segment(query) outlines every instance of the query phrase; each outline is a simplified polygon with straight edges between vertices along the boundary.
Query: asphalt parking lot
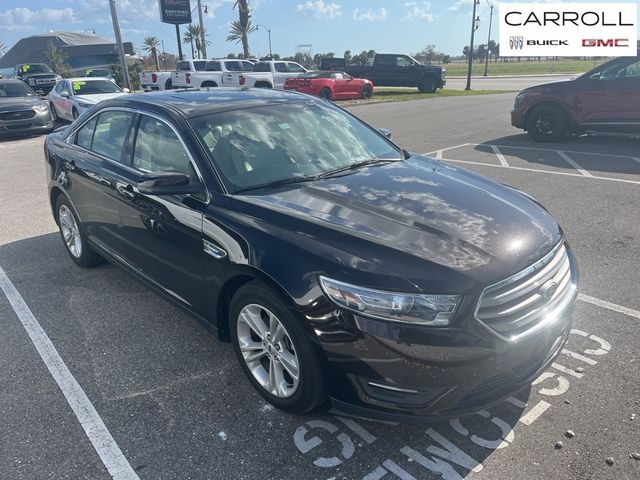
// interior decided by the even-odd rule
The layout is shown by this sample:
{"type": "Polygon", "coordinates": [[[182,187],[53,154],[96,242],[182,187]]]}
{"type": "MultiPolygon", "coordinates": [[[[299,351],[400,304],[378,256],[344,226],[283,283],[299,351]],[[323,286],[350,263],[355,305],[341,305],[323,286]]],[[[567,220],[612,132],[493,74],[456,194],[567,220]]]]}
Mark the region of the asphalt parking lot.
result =
{"type": "Polygon", "coordinates": [[[508,115],[515,93],[357,106],[350,110],[374,126],[392,129],[394,140],[408,150],[429,154],[457,166],[468,168],[532,194],[558,218],[576,254],[581,271],[581,285],[570,342],[556,363],[527,390],[503,403],[467,418],[435,425],[393,425],[339,418],[326,412],[294,417],[276,410],[262,400],[243,375],[229,344],[218,343],[204,327],[160,298],[118,268],[106,265],[90,270],[79,269],[69,260],[52,218],[47,199],[41,137],[0,142],[0,284],[5,294],[0,294],[0,478],[15,479],[352,479],[605,479],[640,479],[640,462],[629,455],[640,450],[640,297],[640,215],[640,140],[632,138],[574,137],[553,145],[538,145],[509,125],[508,115]]]}

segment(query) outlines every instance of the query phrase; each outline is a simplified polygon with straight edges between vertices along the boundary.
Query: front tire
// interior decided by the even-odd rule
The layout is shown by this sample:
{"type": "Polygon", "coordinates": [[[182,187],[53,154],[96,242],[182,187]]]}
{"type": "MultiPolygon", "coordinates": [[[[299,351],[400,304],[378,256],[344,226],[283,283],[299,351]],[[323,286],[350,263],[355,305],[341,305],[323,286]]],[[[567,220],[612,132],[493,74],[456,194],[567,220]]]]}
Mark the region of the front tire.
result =
{"type": "Polygon", "coordinates": [[[103,259],[96,253],[91,248],[88,243],[86,234],[82,225],[74,209],[66,197],[62,193],[57,197],[55,209],[56,218],[62,238],[68,254],[75,263],[84,268],[88,268],[102,263],[103,259]]]}
{"type": "Polygon", "coordinates": [[[527,117],[526,124],[526,128],[529,135],[534,141],[541,142],[554,142],[559,140],[565,136],[568,130],[568,122],[566,114],[559,106],[551,104],[544,104],[533,108],[527,117]]]}
{"type": "Polygon", "coordinates": [[[371,98],[372,94],[372,89],[370,85],[365,85],[362,90],[362,97],[363,99],[367,99],[371,98]]]}
{"type": "Polygon", "coordinates": [[[320,92],[320,97],[326,100],[330,101],[332,98],[331,88],[325,87],[320,92]]]}
{"type": "Polygon", "coordinates": [[[323,378],[321,358],[302,325],[278,293],[262,282],[255,280],[240,288],[231,301],[229,322],[233,346],[242,368],[254,388],[270,403],[286,412],[300,414],[311,411],[323,403],[326,398],[326,388],[323,378]]]}

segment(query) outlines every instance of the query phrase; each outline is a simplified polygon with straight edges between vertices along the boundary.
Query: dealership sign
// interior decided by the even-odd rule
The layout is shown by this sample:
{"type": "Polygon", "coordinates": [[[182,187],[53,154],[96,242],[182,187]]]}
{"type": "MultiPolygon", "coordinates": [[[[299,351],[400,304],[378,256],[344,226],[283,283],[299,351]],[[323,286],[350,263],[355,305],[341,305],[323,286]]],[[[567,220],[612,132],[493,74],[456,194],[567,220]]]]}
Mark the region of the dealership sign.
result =
{"type": "Polygon", "coordinates": [[[191,13],[190,0],[159,0],[161,19],[162,23],[179,24],[186,24],[192,22],[191,13]]]}
{"type": "Polygon", "coordinates": [[[600,57],[636,56],[638,49],[637,44],[638,32],[636,3],[512,3],[500,3],[500,56],[525,57],[529,56],[600,57]]]}

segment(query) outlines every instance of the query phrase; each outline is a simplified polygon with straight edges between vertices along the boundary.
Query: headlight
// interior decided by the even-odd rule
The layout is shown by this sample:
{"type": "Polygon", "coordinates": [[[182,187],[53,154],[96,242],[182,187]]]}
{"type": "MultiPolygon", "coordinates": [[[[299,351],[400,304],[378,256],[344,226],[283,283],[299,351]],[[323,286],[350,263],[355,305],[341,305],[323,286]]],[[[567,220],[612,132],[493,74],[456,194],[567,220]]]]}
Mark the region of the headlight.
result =
{"type": "Polygon", "coordinates": [[[33,107],[34,110],[39,113],[45,113],[49,111],[49,108],[47,103],[43,102],[35,105],[33,107]]]}
{"type": "Polygon", "coordinates": [[[434,295],[412,294],[375,290],[356,286],[320,276],[320,281],[323,291],[336,305],[359,314],[391,321],[430,326],[445,326],[450,324],[461,297],[457,295],[434,295]]]}
{"type": "Polygon", "coordinates": [[[94,104],[79,102],[78,105],[81,108],[87,109],[92,107],[93,105],[94,104]]]}
{"type": "Polygon", "coordinates": [[[517,109],[520,104],[524,98],[526,94],[522,93],[519,93],[515,98],[514,105],[514,109],[517,109]]]}

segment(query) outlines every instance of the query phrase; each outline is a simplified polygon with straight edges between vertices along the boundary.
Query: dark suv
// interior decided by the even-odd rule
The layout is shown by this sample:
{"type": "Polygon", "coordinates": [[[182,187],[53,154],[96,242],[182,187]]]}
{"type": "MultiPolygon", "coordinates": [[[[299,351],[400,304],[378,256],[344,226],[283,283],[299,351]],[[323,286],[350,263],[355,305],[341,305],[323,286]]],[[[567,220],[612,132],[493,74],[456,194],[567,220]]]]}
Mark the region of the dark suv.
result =
{"type": "Polygon", "coordinates": [[[619,58],[606,63],[572,80],[545,84],[525,89],[517,95],[511,115],[512,126],[526,130],[535,141],[550,142],[559,140],[568,132],[596,131],[601,132],[632,133],[640,133],[640,56],[619,58]]]}
{"type": "Polygon", "coordinates": [[[62,79],[62,77],[54,73],[48,65],[43,63],[29,63],[27,64],[19,64],[15,66],[14,73],[15,78],[21,79],[28,85],[38,94],[45,96],[50,92],[57,82],[57,81],[62,79]]]}

